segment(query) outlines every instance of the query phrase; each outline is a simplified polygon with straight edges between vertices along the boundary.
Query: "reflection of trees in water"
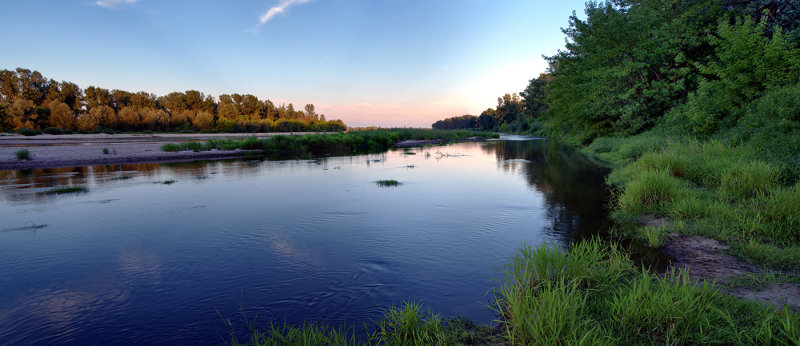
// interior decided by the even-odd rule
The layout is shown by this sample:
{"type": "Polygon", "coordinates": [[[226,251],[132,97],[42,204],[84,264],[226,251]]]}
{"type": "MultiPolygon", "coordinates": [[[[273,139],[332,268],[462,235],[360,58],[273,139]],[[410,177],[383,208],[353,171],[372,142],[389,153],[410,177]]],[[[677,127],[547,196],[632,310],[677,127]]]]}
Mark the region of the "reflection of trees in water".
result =
{"type": "Polygon", "coordinates": [[[532,141],[501,141],[485,143],[482,148],[486,153],[495,153],[500,168],[507,171],[516,171],[525,176],[529,185],[544,195],[547,217],[552,220],[551,232],[565,241],[583,238],[607,230],[610,224],[606,207],[609,195],[604,180],[607,170],[597,166],[590,160],[579,152],[554,140],[534,140],[532,141]]]}

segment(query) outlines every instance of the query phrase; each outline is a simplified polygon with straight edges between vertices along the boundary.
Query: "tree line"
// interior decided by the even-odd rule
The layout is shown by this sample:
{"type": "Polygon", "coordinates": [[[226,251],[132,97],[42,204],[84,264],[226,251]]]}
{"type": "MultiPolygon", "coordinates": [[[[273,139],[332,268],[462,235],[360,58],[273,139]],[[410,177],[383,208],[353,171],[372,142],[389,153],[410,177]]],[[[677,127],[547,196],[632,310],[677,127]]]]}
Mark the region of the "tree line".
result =
{"type": "Polygon", "coordinates": [[[14,70],[0,70],[0,132],[24,129],[43,130],[50,132],[75,131],[88,132],[104,130],[117,131],[217,131],[222,132],[311,131],[343,131],[347,126],[340,120],[327,120],[324,114],[317,113],[313,104],[308,104],[301,110],[297,110],[292,103],[276,105],[271,100],[259,100],[256,96],[245,94],[220,95],[218,100],[199,91],[173,92],[163,96],[141,91],[135,93],[122,90],[110,90],[94,86],[82,89],[73,82],[49,80],[39,72],[21,68],[14,70]]]}
{"type": "MultiPolygon", "coordinates": [[[[567,27],[562,29],[567,39],[566,46],[553,56],[545,57],[549,64],[547,72],[532,80],[523,92],[500,97],[496,108],[484,110],[479,116],[467,115],[440,120],[433,124],[433,128],[464,128],[526,132],[569,138],[584,144],[602,136],[625,136],[641,133],[659,126],[697,135],[707,135],[739,125],[757,100],[768,95],[790,113],[799,115],[800,84],[800,0],[614,0],[601,2],[588,2],[585,9],[586,19],[582,20],[573,11],[567,27]]],[[[797,122],[800,117],[787,115],[785,120],[797,122]]]]}

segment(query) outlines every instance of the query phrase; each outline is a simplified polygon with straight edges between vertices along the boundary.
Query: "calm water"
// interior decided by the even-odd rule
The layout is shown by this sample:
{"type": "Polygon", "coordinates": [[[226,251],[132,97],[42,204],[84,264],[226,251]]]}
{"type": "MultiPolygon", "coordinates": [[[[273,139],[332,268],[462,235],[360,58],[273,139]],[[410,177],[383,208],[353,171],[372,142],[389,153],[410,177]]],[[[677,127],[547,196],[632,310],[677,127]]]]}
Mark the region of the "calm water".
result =
{"type": "Polygon", "coordinates": [[[549,140],[458,143],[441,147],[391,151],[384,154],[297,161],[238,160],[173,164],[134,164],[0,172],[0,344],[217,343],[230,336],[222,321],[228,318],[245,336],[241,306],[259,326],[268,321],[346,323],[361,325],[379,317],[382,309],[405,300],[419,300],[445,316],[463,315],[485,324],[496,318],[488,306],[496,270],[522,243],[569,242],[608,227],[603,171],[576,152],[549,140]],[[53,186],[87,185],[89,193],[50,196],[40,193],[53,186]],[[388,188],[373,183],[382,179],[397,179],[402,185],[388,188]],[[175,179],[174,185],[158,183],[175,179]]]}

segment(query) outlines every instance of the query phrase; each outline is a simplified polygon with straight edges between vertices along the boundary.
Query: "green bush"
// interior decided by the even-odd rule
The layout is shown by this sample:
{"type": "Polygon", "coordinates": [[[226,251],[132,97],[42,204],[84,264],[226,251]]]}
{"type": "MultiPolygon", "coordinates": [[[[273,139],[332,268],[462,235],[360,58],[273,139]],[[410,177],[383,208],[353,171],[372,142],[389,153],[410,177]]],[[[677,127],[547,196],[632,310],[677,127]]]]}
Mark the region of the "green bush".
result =
{"type": "Polygon", "coordinates": [[[53,135],[58,135],[63,133],[63,131],[61,129],[53,127],[48,127],[44,129],[44,131],[45,133],[53,135]]]}
{"type": "Polygon", "coordinates": [[[40,132],[32,129],[26,128],[21,128],[17,130],[17,133],[22,135],[25,136],[36,136],[34,135],[40,134],[40,132]]]}
{"type": "Polygon", "coordinates": [[[22,149],[15,152],[15,156],[17,159],[18,160],[32,160],[29,150],[25,149],[22,149]]]}

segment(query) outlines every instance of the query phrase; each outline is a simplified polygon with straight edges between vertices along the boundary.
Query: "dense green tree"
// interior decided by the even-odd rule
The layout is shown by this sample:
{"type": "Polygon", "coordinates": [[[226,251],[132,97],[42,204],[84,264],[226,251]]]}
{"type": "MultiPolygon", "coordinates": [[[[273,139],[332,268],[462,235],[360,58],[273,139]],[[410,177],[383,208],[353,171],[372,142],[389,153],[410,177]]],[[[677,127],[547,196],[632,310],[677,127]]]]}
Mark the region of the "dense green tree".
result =
{"type": "Polygon", "coordinates": [[[453,117],[440,120],[432,124],[432,128],[437,129],[447,130],[454,129],[479,129],[478,117],[471,115],[463,115],[461,116],[453,117]]]}
{"type": "Polygon", "coordinates": [[[478,124],[481,130],[490,130],[495,127],[496,109],[488,108],[482,112],[478,118],[478,124]]]}
{"type": "Polygon", "coordinates": [[[534,78],[530,80],[528,85],[525,90],[519,93],[523,100],[523,112],[528,117],[539,117],[547,108],[545,101],[547,84],[552,77],[548,74],[542,73],[538,78],[534,78]]]}
{"type": "Polygon", "coordinates": [[[581,20],[573,13],[568,28],[562,29],[568,39],[565,49],[548,58],[552,79],[548,84],[545,102],[549,108],[548,119],[557,130],[587,139],[600,135],[636,133],[651,127],[667,110],[684,101],[689,93],[696,89],[699,78],[696,65],[706,62],[712,51],[708,36],[724,13],[723,5],[717,0],[646,0],[632,1],[616,0],[602,3],[588,2],[586,10],[587,20],[581,20]]]}
{"type": "Polygon", "coordinates": [[[780,28],[774,28],[771,38],[765,35],[767,23],[766,19],[756,24],[750,17],[746,17],[733,25],[724,21],[719,24],[718,37],[711,40],[716,48],[715,60],[700,68],[708,77],[702,81],[696,93],[692,94],[682,111],[686,112],[691,122],[692,130],[699,133],[709,133],[717,130],[720,125],[728,127],[733,126],[745,110],[744,106],[762,95],[769,89],[795,84],[800,80],[800,49],[791,44],[780,28]]]}
{"type": "Polygon", "coordinates": [[[515,93],[511,94],[506,94],[502,97],[498,97],[497,102],[498,102],[495,115],[495,120],[496,124],[510,123],[522,117],[523,113],[523,104],[521,98],[515,93]]]}

